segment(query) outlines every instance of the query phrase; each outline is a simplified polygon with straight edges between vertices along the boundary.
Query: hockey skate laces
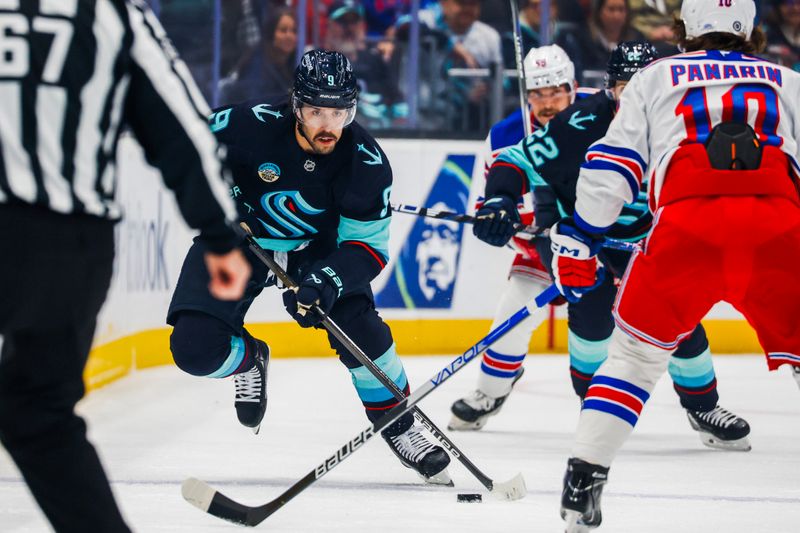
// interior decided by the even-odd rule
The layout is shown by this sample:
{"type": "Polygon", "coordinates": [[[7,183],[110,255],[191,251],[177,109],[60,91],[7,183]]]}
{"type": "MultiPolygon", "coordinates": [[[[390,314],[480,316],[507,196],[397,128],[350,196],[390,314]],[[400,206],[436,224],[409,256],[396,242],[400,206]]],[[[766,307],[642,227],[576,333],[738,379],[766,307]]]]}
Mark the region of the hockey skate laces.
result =
{"type": "Polygon", "coordinates": [[[236,401],[245,402],[260,402],[261,373],[256,365],[248,371],[234,376],[236,401]]]}
{"type": "Polygon", "coordinates": [[[718,406],[711,411],[698,413],[698,416],[703,419],[712,424],[727,427],[736,421],[737,416],[723,408],[718,406]]]}

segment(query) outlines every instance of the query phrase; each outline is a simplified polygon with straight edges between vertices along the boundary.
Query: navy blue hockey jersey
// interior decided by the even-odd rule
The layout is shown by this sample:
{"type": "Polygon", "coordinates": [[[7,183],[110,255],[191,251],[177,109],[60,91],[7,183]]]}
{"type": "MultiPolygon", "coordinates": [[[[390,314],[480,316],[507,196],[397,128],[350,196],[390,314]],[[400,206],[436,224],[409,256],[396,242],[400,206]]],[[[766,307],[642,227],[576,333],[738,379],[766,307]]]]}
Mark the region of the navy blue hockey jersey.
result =
{"type": "Polygon", "coordinates": [[[211,129],[226,147],[235,185],[229,191],[236,202],[241,220],[246,223],[262,247],[278,252],[290,252],[313,246],[317,259],[337,272],[344,283],[344,293],[361,287],[373,279],[387,263],[390,214],[389,197],[392,181],[392,171],[387,158],[376,141],[356,122],[346,128],[332,153],[325,155],[310,154],[303,151],[295,138],[295,120],[290,105],[284,100],[271,101],[252,101],[217,110],[209,119],[211,129]]]}
{"type": "MultiPolygon", "coordinates": [[[[576,195],[576,187],[581,164],[585,161],[585,155],[588,148],[605,134],[616,112],[616,104],[604,90],[576,102],[550,120],[546,126],[535,131],[522,141],[500,153],[488,176],[487,197],[500,193],[515,194],[522,188],[522,192],[533,191],[535,204],[534,209],[536,225],[540,227],[550,227],[562,217],[574,214],[576,195]]],[[[643,189],[636,201],[626,206],[616,223],[609,231],[609,237],[626,240],[638,240],[644,237],[650,229],[652,218],[647,206],[647,196],[643,189]]]]}

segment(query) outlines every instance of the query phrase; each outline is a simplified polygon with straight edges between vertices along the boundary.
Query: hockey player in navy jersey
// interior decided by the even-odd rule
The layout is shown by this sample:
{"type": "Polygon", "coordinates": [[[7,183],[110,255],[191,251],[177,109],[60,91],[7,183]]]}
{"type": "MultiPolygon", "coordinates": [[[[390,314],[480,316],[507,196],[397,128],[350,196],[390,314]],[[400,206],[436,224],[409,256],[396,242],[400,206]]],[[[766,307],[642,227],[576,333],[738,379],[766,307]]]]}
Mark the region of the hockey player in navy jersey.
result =
{"type": "MultiPolygon", "coordinates": [[[[296,71],[294,85],[289,101],[252,101],[218,110],[210,119],[210,127],[227,148],[235,185],[230,192],[236,201],[240,218],[264,248],[300,283],[297,292],[286,290],[282,296],[287,311],[303,327],[317,327],[321,319],[316,313],[306,312],[314,303],[327,313],[362,350],[407,394],[410,388],[390,331],[376,311],[370,284],[387,263],[392,172],[388,159],[376,141],[353,120],[356,112],[357,87],[350,63],[342,53],[316,50],[305,53],[296,71]]],[[[267,343],[250,335],[243,325],[245,314],[263,288],[276,283],[264,265],[247,251],[253,273],[242,301],[226,303],[212,299],[207,290],[208,279],[202,260],[202,244],[196,241],[188,252],[168,313],[168,323],[174,326],[170,345],[176,365],[192,375],[216,378],[234,376],[236,412],[241,423],[258,431],[266,409],[269,350],[267,343]]],[[[446,469],[450,455],[427,440],[410,413],[388,427],[382,435],[401,462],[432,483],[451,483],[446,469]]],[[[330,334],[328,341],[348,369],[370,422],[379,418],[397,402],[391,393],[330,334]]]]}
{"type": "MultiPolygon", "coordinates": [[[[495,217],[477,222],[476,235],[488,235],[487,243],[503,245],[514,230],[503,225],[518,219],[514,217],[515,203],[512,199],[529,190],[534,192],[536,227],[550,227],[564,216],[574,214],[576,187],[580,166],[586,158],[592,159],[591,145],[603,136],[616,113],[619,99],[625,86],[634,74],[657,57],[656,49],[646,41],[621,42],[611,55],[607,66],[607,89],[575,103],[523,141],[500,153],[488,176],[486,191],[486,206],[494,206],[495,217]]],[[[716,379],[705,330],[700,325],[683,341],[671,358],[669,368],[675,389],[687,414],[691,426],[698,431],[702,442],[709,447],[747,451],[751,448],[747,436],[750,430],[746,421],[718,405],[716,379]]],[[[607,356],[607,349],[614,327],[612,306],[618,290],[615,281],[624,275],[631,253],[615,250],[603,250],[600,255],[606,274],[598,279],[598,286],[579,299],[568,298],[568,346],[570,358],[570,374],[574,390],[581,399],[585,397],[591,378],[607,356]]],[[[635,202],[625,206],[620,216],[607,234],[615,239],[638,242],[647,235],[652,225],[652,216],[648,209],[646,192],[642,192],[635,202]]],[[[549,239],[536,239],[536,247],[548,267],[552,258],[549,239]]]]}
{"type": "MultiPolygon", "coordinates": [[[[577,88],[574,66],[565,52],[557,44],[532,49],[524,59],[525,83],[529,113],[524,118],[521,108],[492,127],[487,138],[484,159],[486,173],[503,150],[518,143],[524,136],[524,120],[528,120],[532,131],[539,131],[557,114],[576,100],[592,94],[595,90],[577,88]]],[[[451,408],[452,416],[448,426],[451,430],[479,430],[485,425],[489,417],[497,415],[512,389],[512,385],[522,376],[522,366],[533,331],[547,318],[547,308],[541,308],[496,342],[483,356],[476,389],[454,403],[451,408]]],[[[508,282],[498,303],[492,330],[543,290],[551,283],[549,274],[531,240],[514,237],[512,243],[517,252],[510,269],[508,282]]],[[[526,194],[517,200],[518,212],[523,223],[533,223],[532,194],[526,194]]],[[[481,198],[476,209],[480,215],[483,202],[481,198]]]]}

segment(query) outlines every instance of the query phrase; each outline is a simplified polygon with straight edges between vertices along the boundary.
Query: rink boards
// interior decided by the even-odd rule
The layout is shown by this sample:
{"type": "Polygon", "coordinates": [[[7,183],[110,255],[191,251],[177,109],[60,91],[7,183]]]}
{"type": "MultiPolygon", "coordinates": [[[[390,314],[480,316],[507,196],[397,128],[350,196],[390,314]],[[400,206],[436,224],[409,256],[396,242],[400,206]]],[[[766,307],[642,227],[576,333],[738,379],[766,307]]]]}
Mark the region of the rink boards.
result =
{"type": "MultiPolygon", "coordinates": [[[[380,311],[391,325],[401,354],[449,354],[463,351],[487,332],[497,300],[503,289],[513,251],[486,246],[471,235],[471,228],[450,222],[395,213],[392,220],[390,246],[391,262],[372,285],[380,311]]],[[[91,389],[124,375],[132,369],[169,364],[168,329],[164,321],[169,300],[192,235],[178,215],[172,196],[161,184],[159,174],[145,163],[136,142],[125,138],[121,144],[119,199],[125,213],[125,220],[117,226],[117,257],[110,295],[100,317],[96,338],[86,377],[91,389]]],[[[458,212],[473,211],[471,206],[483,187],[483,143],[471,141],[389,140],[380,142],[392,165],[395,178],[390,201],[458,212]]],[[[288,320],[277,291],[267,289],[248,313],[248,330],[269,341],[275,357],[330,355],[326,338],[323,332],[304,330],[288,320]]],[[[704,321],[715,353],[751,353],[760,351],[755,335],[737,312],[725,304],[715,307],[704,321]]],[[[543,324],[532,338],[530,352],[566,352],[566,328],[564,308],[556,308],[553,322],[543,324]]]]}

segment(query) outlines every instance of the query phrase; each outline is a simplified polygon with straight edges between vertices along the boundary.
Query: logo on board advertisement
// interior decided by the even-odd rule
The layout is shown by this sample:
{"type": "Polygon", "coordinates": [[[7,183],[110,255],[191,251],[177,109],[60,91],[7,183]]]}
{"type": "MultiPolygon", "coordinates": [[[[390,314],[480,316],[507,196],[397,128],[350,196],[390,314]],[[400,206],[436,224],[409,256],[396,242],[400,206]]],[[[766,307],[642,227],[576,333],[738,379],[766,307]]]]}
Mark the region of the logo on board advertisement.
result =
{"type": "MultiPolygon", "coordinates": [[[[376,296],[377,306],[387,308],[450,308],[455,287],[463,234],[463,225],[450,220],[427,218],[419,218],[415,222],[384,287],[376,296]]],[[[443,165],[427,198],[422,204],[436,211],[466,212],[471,179],[476,159],[476,155],[449,155],[443,165]]]]}

